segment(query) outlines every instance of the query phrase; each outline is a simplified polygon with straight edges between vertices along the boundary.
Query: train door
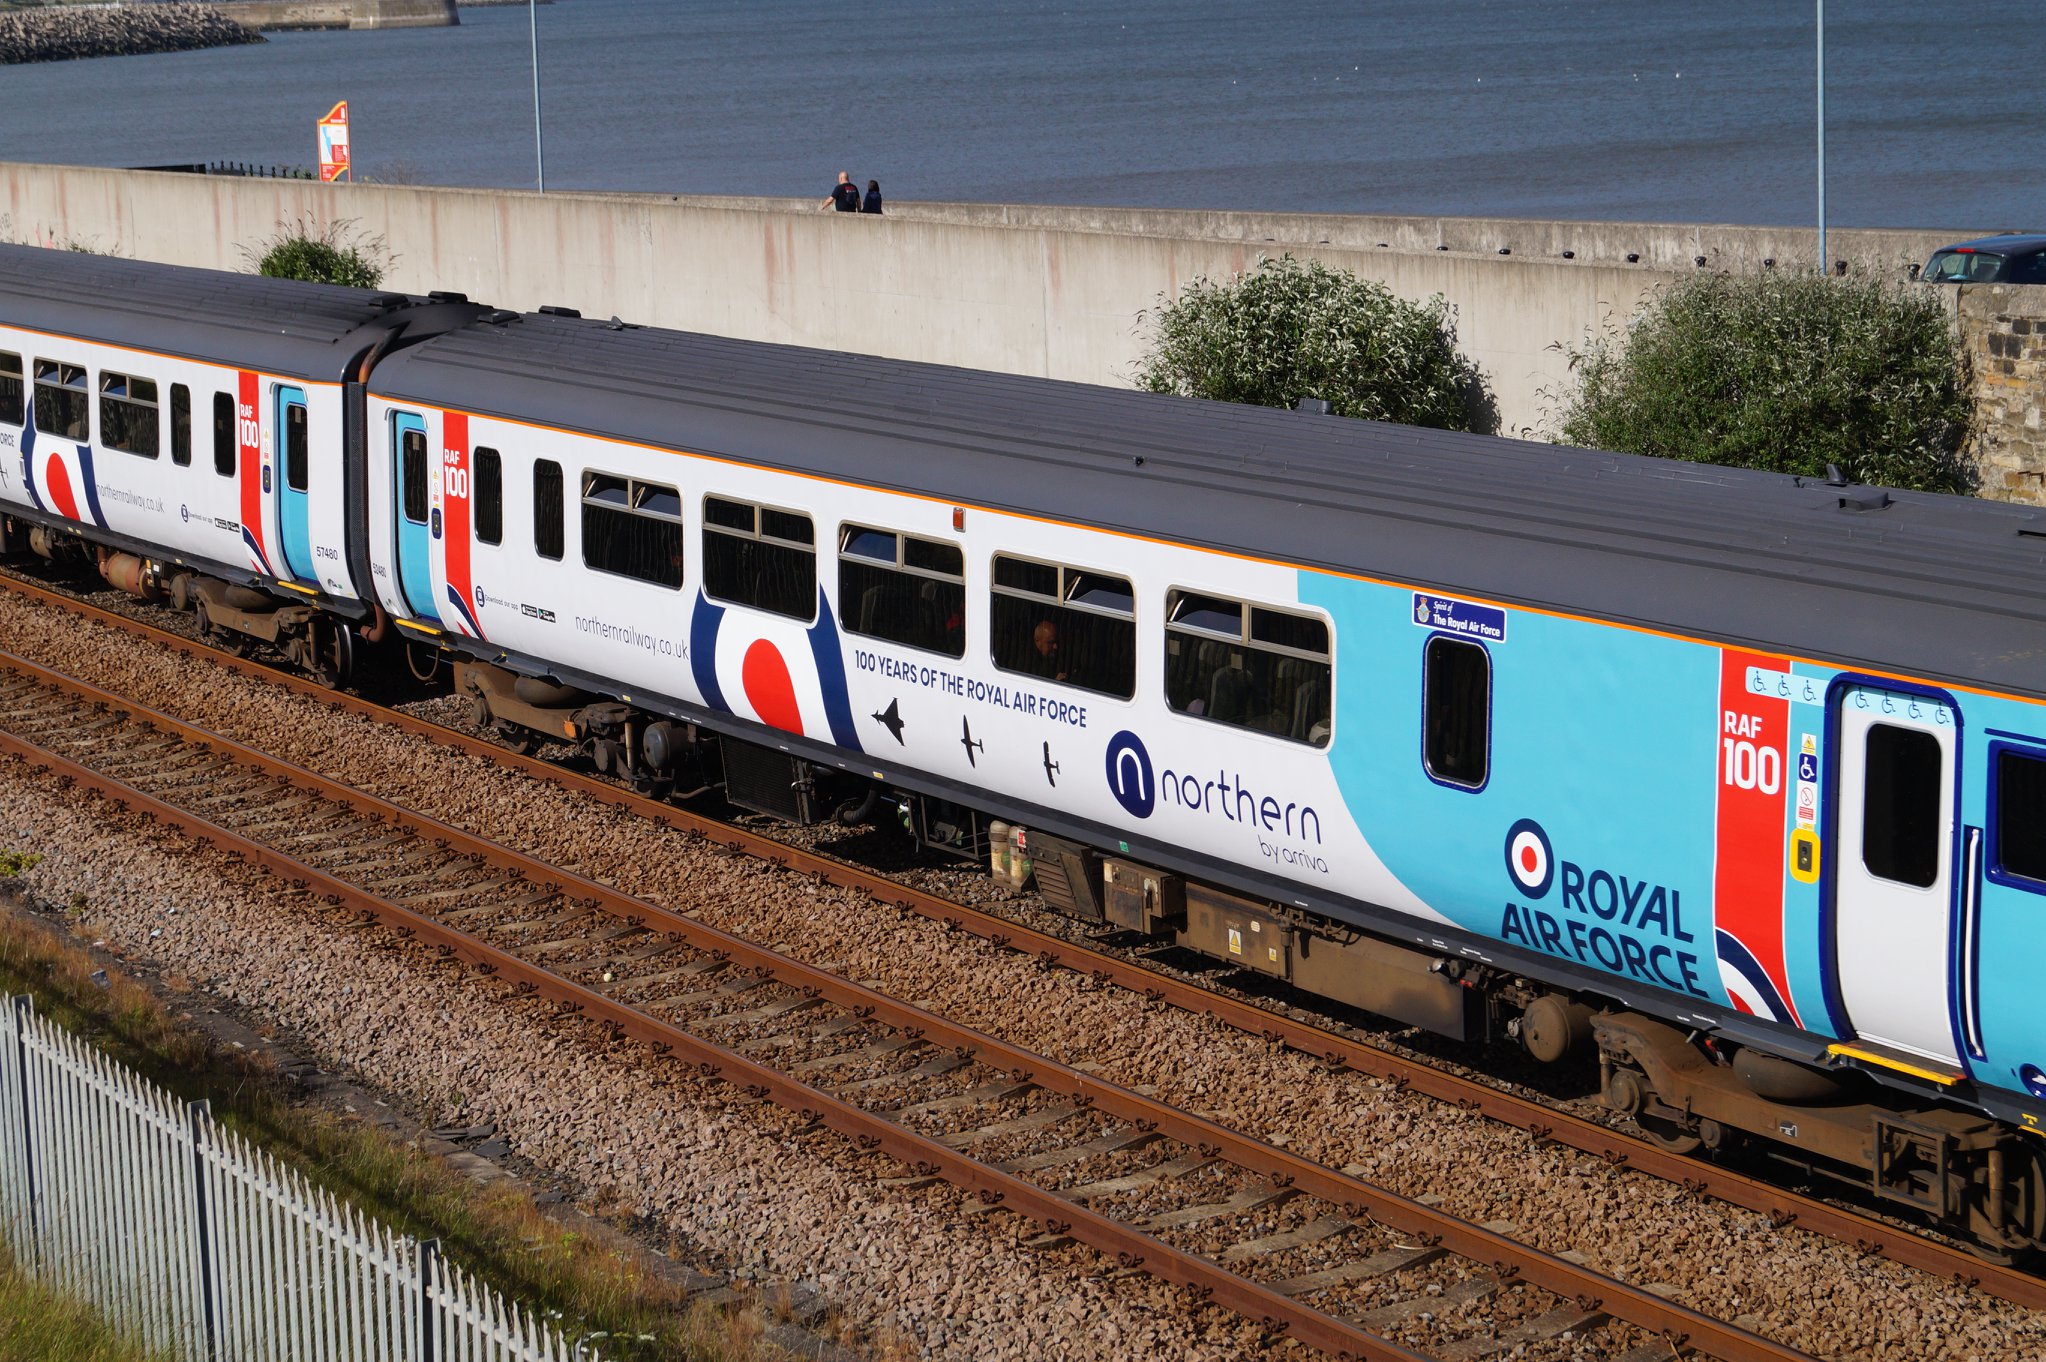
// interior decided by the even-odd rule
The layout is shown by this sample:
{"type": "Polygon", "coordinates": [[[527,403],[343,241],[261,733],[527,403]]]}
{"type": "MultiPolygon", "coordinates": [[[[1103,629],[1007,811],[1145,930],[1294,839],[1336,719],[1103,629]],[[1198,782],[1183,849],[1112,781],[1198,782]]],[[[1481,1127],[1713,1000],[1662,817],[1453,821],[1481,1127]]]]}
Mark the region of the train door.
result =
{"type": "Polygon", "coordinates": [[[1861,1039],[1951,1064],[1957,1061],[1950,1006],[1952,920],[1956,879],[1954,860],[1958,712],[1943,700],[1871,686],[1847,686],[1835,699],[1839,753],[1834,819],[1833,933],[1836,977],[1851,1029],[1861,1039]]]}
{"type": "Polygon", "coordinates": [[[432,469],[425,426],[420,416],[402,412],[394,414],[392,433],[393,502],[395,509],[395,535],[399,588],[411,617],[438,623],[440,618],[433,589],[432,545],[435,538],[437,512],[431,508],[430,482],[432,469]]]}
{"type": "Polygon", "coordinates": [[[1983,825],[1962,828],[1963,870],[1960,989],[1962,1037],[1972,1057],[1993,1073],[2015,1073],[2035,1097],[2046,1097],[2046,1022],[2040,1013],[2036,940],[2046,900],[2046,740],[2004,733],[1988,743],[1984,775],[1969,777],[1968,785],[1986,784],[1983,825]]]}
{"type": "Polygon", "coordinates": [[[294,580],[310,583],[316,580],[309,527],[310,431],[306,399],[302,389],[281,384],[276,390],[274,427],[278,443],[280,471],[276,484],[276,507],[286,570],[294,580]]]}

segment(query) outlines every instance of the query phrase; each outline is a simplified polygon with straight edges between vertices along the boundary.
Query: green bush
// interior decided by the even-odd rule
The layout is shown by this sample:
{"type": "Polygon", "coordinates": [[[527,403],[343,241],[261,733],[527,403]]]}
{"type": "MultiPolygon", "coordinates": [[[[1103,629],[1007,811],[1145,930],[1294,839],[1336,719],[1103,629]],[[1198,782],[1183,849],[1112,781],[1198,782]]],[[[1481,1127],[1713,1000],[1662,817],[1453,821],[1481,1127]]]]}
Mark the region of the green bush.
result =
{"type": "Polygon", "coordinates": [[[1156,312],[1156,337],[1135,378],[1145,390],[1267,406],[1292,406],[1301,398],[1324,398],[1338,415],[1460,430],[1488,423],[1485,399],[1476,369],[1457,351],[1453,312],[1439,295],[1425,304],[1407,303],[1382,285],[1312,261],[1260,258],[1254,269],[1223,283],[1198,278],[1156,312]]]}
{"type": "Polygon", "coordinates": [[[1619,451],[1822,477],[1829,462],[1856,481],[1893,487],[1952,492],[1968,491],[1974,479],[1962,455],[1974,422],[1968,366],[1941,290],[1874,279],[1772,271],[1750,276],[1698,275],[1659,292],[1625,338],[1608,332],[1569,355],[1578,380],[1560,427],[1564,441],[1619,451]]]}
{"type": "Polygon", "coordinates": [[[391,261],[381,238],[357,241],[352,222],[336,221],[321,229],[305,222],[281,227],[278,235],[251,252],[257,272],[263,276],[372,289],[379,286],[391,261]]]}

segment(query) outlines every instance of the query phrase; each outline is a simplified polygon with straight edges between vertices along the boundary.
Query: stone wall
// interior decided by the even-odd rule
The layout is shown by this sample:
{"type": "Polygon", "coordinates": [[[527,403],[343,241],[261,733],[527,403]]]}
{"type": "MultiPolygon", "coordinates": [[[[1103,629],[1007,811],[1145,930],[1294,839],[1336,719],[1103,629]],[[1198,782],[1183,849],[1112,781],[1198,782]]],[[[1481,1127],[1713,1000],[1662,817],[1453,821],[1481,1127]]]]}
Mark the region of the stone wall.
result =
{"type": "Polygon", "coordinates": [[[1978,414],[1981,424],[1972,457],[1981,479],[1980,495],[2034,504],[2046,504],[2046,287],[1986,284],[1959,286],[1956,304],[1962,332],[1973,365],[1978,414]]]}
{"type": "Polygon", "coordinates": [[[264,41],[259,35],[231,19],[218,6],[180,3],[112,6],[49,6],[0,12],[0,65],[191,50],[264,41]]]}

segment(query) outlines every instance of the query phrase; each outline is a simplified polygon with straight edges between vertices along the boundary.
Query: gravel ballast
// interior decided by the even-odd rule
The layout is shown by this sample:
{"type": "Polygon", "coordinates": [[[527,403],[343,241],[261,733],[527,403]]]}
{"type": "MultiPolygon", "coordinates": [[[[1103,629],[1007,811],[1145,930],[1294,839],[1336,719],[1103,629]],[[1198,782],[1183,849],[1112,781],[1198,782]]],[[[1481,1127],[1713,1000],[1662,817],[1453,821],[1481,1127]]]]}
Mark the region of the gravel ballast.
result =
{"type": "MultiPolygon", "coordinates": [[[[393,799],[876,986],[952,1018],[1173,1101],[1477,1221],[1511,1220],[1520,1237],[1552,1251],[1573,1251],[1625,1280],[1667,1284],[1679,1300],[1822,1355],[1996,1357],[2046,1352],[2046,1325],[2035,1315],[1649,1179],[1627,1175],[1477,1117],[1314,1064],[1207,1019],[1148,1007],[1140,997],[937,928],[856,896],[719,854],[693,840],[498,767],[2,595],[0,629],[9,647],[393,799]]],[[[1145,1328],[1166,1348],[1244,1347],[1251,1340],[1203,1341],[1177,1294],[1160,1287],[1095,1281],[1093,1254],[1031,1255],[993,1241],[978,1218],[966,1225],[950,1192],[884,1193],[818,1139],[788,1141],[789,1121],[701,1090],[656,1089],[628,1057],[578,1058],[565,1040],[532,1044],[507,1014],[475,1001],[423,1000],[428,981],[386,955],[278,916],[244,885],[215,886],[159,856],[160,888],[129,853],[92,843],[91,822],[16,779],[0,797],[0,816],[22,830],[12,847],[51,856],[32,873],[39,891],[60,902],[74,884],[91,899],[90,923],[244,1001],[275,1007],[299,1031],[333,1037],[335,1058],[395,1088],[517,1131],[515,1149],[542,1164],[588,1156],[592,1180],[644,1191],[647,1211],[735,1261],[761,1261],[783,1276],[811,1275],[876,1329],[902,1328],[938,1355],[990,1356],[1023,1337],[1068,1356],[1125,1356],[1145,1328]],[[704,1185],[703,1204],[684,1204],[677,1185],[704,1185]],[[467,1043],[486,1035],[500,1058],[477,1057],[467,1043]],[[190,899],[170,920],[165,899],[190,899]],[[1111,1331],[1121,1345],[1091,1351],[1111,1331]]]]}

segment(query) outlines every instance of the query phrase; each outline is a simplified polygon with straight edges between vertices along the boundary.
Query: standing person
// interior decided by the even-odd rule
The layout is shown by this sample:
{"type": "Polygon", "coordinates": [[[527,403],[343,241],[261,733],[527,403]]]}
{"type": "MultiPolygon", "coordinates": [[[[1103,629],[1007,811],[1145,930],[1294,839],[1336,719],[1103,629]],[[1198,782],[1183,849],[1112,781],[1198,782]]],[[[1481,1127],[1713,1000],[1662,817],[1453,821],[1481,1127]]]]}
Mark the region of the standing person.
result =
{"type": "Polygon", "coordinates": [[[823,203],[823,207],[834,208],[839,212],[859,212],[861,198],[858,186],[851,182],[849,172],[841,171],[838,176],[838,180],[830,195],[823,203]]]}
{"type": "Polygon", "coordinates": [[[861,211],[870,214],[881,214],[883,210],[883,201],[879,185],[877,180],[869,179],[861,211]]]}

